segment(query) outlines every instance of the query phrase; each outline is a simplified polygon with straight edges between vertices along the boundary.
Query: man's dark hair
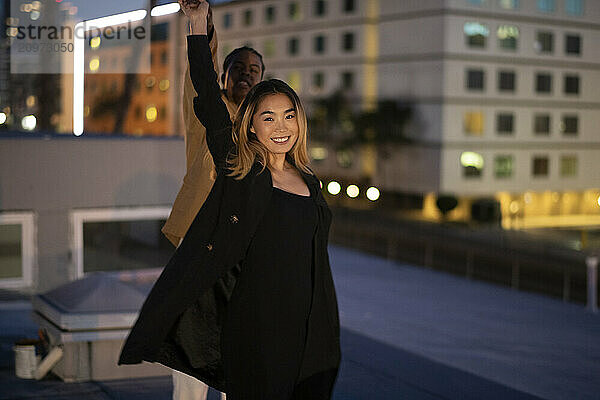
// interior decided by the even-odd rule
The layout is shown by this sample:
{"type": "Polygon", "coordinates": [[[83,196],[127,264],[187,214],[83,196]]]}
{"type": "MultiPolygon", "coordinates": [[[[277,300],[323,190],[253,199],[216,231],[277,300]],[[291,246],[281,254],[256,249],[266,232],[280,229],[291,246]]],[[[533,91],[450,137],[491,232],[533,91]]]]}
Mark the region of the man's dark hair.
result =
{"type": "Polygon", "coordinates": [[[264,64],[262,55],[258,51],[253,48],[247,46],[243,46],[235,49],[228,54],[225,59],[223,63],[223,72],[221,76],[221,82],[224,86],[226,74],[228,70],[235,60],[239,54],[245,51],[250,52],[254,54],[259,58],[261,65],[261,79],[263,78],[265,70],[265,66],[264,64]]]}

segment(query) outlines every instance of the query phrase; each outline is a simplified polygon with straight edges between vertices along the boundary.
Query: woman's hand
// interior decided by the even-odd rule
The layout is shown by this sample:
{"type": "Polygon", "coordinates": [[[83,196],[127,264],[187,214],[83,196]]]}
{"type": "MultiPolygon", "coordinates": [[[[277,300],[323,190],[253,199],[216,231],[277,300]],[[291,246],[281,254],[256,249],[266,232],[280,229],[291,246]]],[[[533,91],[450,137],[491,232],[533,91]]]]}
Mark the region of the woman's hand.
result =
{"type": "Polygon", "coordinates": [[[209,14],[209,3],[205,0],[179,0],[180,6],[185,15],[189,18],[191,34],[202,34],[206,35],[208,31],[208,25],[207,18],[209,14]]]}

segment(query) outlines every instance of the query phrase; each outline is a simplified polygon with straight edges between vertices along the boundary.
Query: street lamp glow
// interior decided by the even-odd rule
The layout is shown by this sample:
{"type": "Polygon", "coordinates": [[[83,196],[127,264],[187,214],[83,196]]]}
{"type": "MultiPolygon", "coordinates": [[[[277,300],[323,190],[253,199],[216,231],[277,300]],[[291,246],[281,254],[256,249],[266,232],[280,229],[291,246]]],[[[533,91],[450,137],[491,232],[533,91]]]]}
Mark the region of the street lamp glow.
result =
{"type": "Polygon", "coordinates": [[[332,181],[327,185],[327,189],[330,194],[335,195],[339,194],[341,190],[341,186],[338,182],[334,181],[332,181]]]}
{"type": "Polygon", "coordinates": [[[28,115],[24,117],[23,116],[21,123],[23,129],[30,131],[34,130],[37,124],[36,116],[32,115],[28,115]]]}
{"type": "Polygon", "coordinates": [[[369,187],[366,192],[366,195],[369,200],[374,201],[378,200],[380,196],[380,191],[375,187],[369,187]]]}
{"type": "Polygon", "coordinates": [[[7,115],[3,112],[0,112],[0,125],[1,125],[5,123],[7,119],[7,115]]]}
{"type": "Polygon", "coordinates": [[[136,10],[134,11],[112,15],[95,19],[84,21],[82,23],[86,31],[97,28],[103,28],[111,26],[125,24],[129,22],[135,22],[141,20],[145,18],[147,14],[147,10],[136,10]]]}
{"type": "Polygon", "coordinates": [[[358,196],[360,191],[358,186],[354,185],[349,185],[346,190],[346,193],[350,198],[354,198],[358,196]]]}
{"type": "Polygon", "coordinates": [[[170,3],[154,7],[151,11],[151,16],[154,17],[162,16],[172,14],[177,12],[181,9],[179,3],[175,2],[174,3],[170,3]]]}
{"type": "Polygon", "coordinates": [[[597,203],[600,207],[600,195],[597,200],[597,203]]]}

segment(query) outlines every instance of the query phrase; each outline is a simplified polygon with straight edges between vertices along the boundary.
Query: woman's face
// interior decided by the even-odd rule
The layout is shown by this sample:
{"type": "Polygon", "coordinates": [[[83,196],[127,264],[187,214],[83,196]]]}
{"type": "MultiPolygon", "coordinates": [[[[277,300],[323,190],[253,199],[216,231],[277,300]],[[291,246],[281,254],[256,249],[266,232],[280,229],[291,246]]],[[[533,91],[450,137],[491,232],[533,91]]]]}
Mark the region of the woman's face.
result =
{"type": "Polygon", "coordinates": [[[252,124],[250,131],[256,135],[258,139],[271,153],[280,154],[284,154],[291,150],[298,138],[299,132],[299,128],[295,109],[290,99],[284,94],[279,93],[266,96],[260,102],[252,119],[252,124]]]}

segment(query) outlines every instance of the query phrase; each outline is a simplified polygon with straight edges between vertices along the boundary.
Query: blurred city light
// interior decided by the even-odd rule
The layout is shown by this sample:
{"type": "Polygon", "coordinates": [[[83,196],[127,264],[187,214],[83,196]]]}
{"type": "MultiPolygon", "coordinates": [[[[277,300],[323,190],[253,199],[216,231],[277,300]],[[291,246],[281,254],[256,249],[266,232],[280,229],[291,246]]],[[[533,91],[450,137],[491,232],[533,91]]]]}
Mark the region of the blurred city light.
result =
{"type": "MultiPolygon", "coordinates": [[[[73,61],[74,65],[73,72],[73,132],[75,136],[79,136],[83,134],[84,126],[84,82],[85,77],[84,56],[84,38],[76,38],[74,42],[73,61]]],[[[80,30],[87,31],[92,28],[102,28],[110,26],[139,21],[145,18],[147,14],[147,10],[137,10],[129,12],[80,22],[75,25],[75,31],[80,30]]]]}
{"type": "Polygon", "coordinates": [[[34,107],[37,101],[37,100],[36,96],[32,95],[29,95],[26,99],[26,104],[28,108],[34,107]]]}
{"type": "Polygon", "coordinates": [[[170,82],[168,79],[164,79],[159,82],[159,89],[164,92],[168,90],[170,86],[170,82]]]}
{"type": "Polygon", "coordinates": [[[369,187],[366,192],[366,195],[369,200],[374,201],[378,200],[380,196],[380,191],[375,187],[369,187]]]}
{"type": "Polygon", "coordinates": [[[141,20],[146,17],[148,11],[144,10],[136,10],[134,11],[112,15],[81,22],[87,30],[93,28],[103,28],[116,25],[125,24],[129,22],[135,22],[141,20]]]}
{"type": "Polygon", "coordinates": [[[483,168],[484,162],[483,158],[480,154],[473,152],[463,152],[461,155],[460,160],[461,164],[465,167],[469,167],[470,166],[479,169],[483,168]]]}
{"type": "Polygon", "coordinates": [[[174,3],[170,3],[154,7],[151,11],[151,17],[155,17],[172,14],[178,12],[180,9],[180,5],[176,2],[174,3]]]}
{"type": "Polygon", "coordinates": [[[5,123],[7,119],[7,115],[3,112],[0,112],[0,125],[1,125],[5,123]]]}
{"type": "Polygon", "coordinates": [[[355,185],[349,185],[346,190],[346,194],[351,198],[354,198],[358,196],[360,192],[359,187],[355,185]]]}
{"type": "Polygon", "coordinates": [[[519,205],[517,201],[512,201],[510,204],[509,209],[511,213],[516,214],[519,210],[519,205]]]}
{"type": "Polygon", "coordinates": [[[341,190],[341,186],[338,182],[334,181],[332,181],[327,185],[327,189],[330,194],[335,195],[339,194],[341,190]]]}
{"type": "Polygon", "coordinates": [[[89,67],[90,71],[95,72],[98,70],[100,63],[100,62],[98,57],[94,57],[94,58],[90,60],[89,67]]]}
{"type": "Polygon", "coordinates": [[[95,36],[97,37],[93,37],[90,41],[90,47],[94,49],[99,47],[101,43],[101,37],[99,36],[95,36]]]}
{"type": "Polygon", "coordinates": [[[23,116],[21,123],[23,129],[30,131],[34,130],[36,126],[37,122],[36,117],[33,115],[28,115],[24,117],[23,116]]]}
{"type": "Polygon", "coordinates": [[[145,113],[147,121],[149,122],[153,122],[157,119],[157,115],[158,113],[156,107],[153,105],[151,105],[146,108],[146,113],[145,113]]]}
{"type": "Polygon", "coordinates": [[[311,147],[310,150],[310,154],[312,159],[316,161],[318,161],[326,159],[328,155],[328,151],[327,148],[323,147],[311,147]]]}
{"type": "Polygon", "coordinates": [[[597,203],[600,207],[600,195],[597,200],[597,203]]]}

